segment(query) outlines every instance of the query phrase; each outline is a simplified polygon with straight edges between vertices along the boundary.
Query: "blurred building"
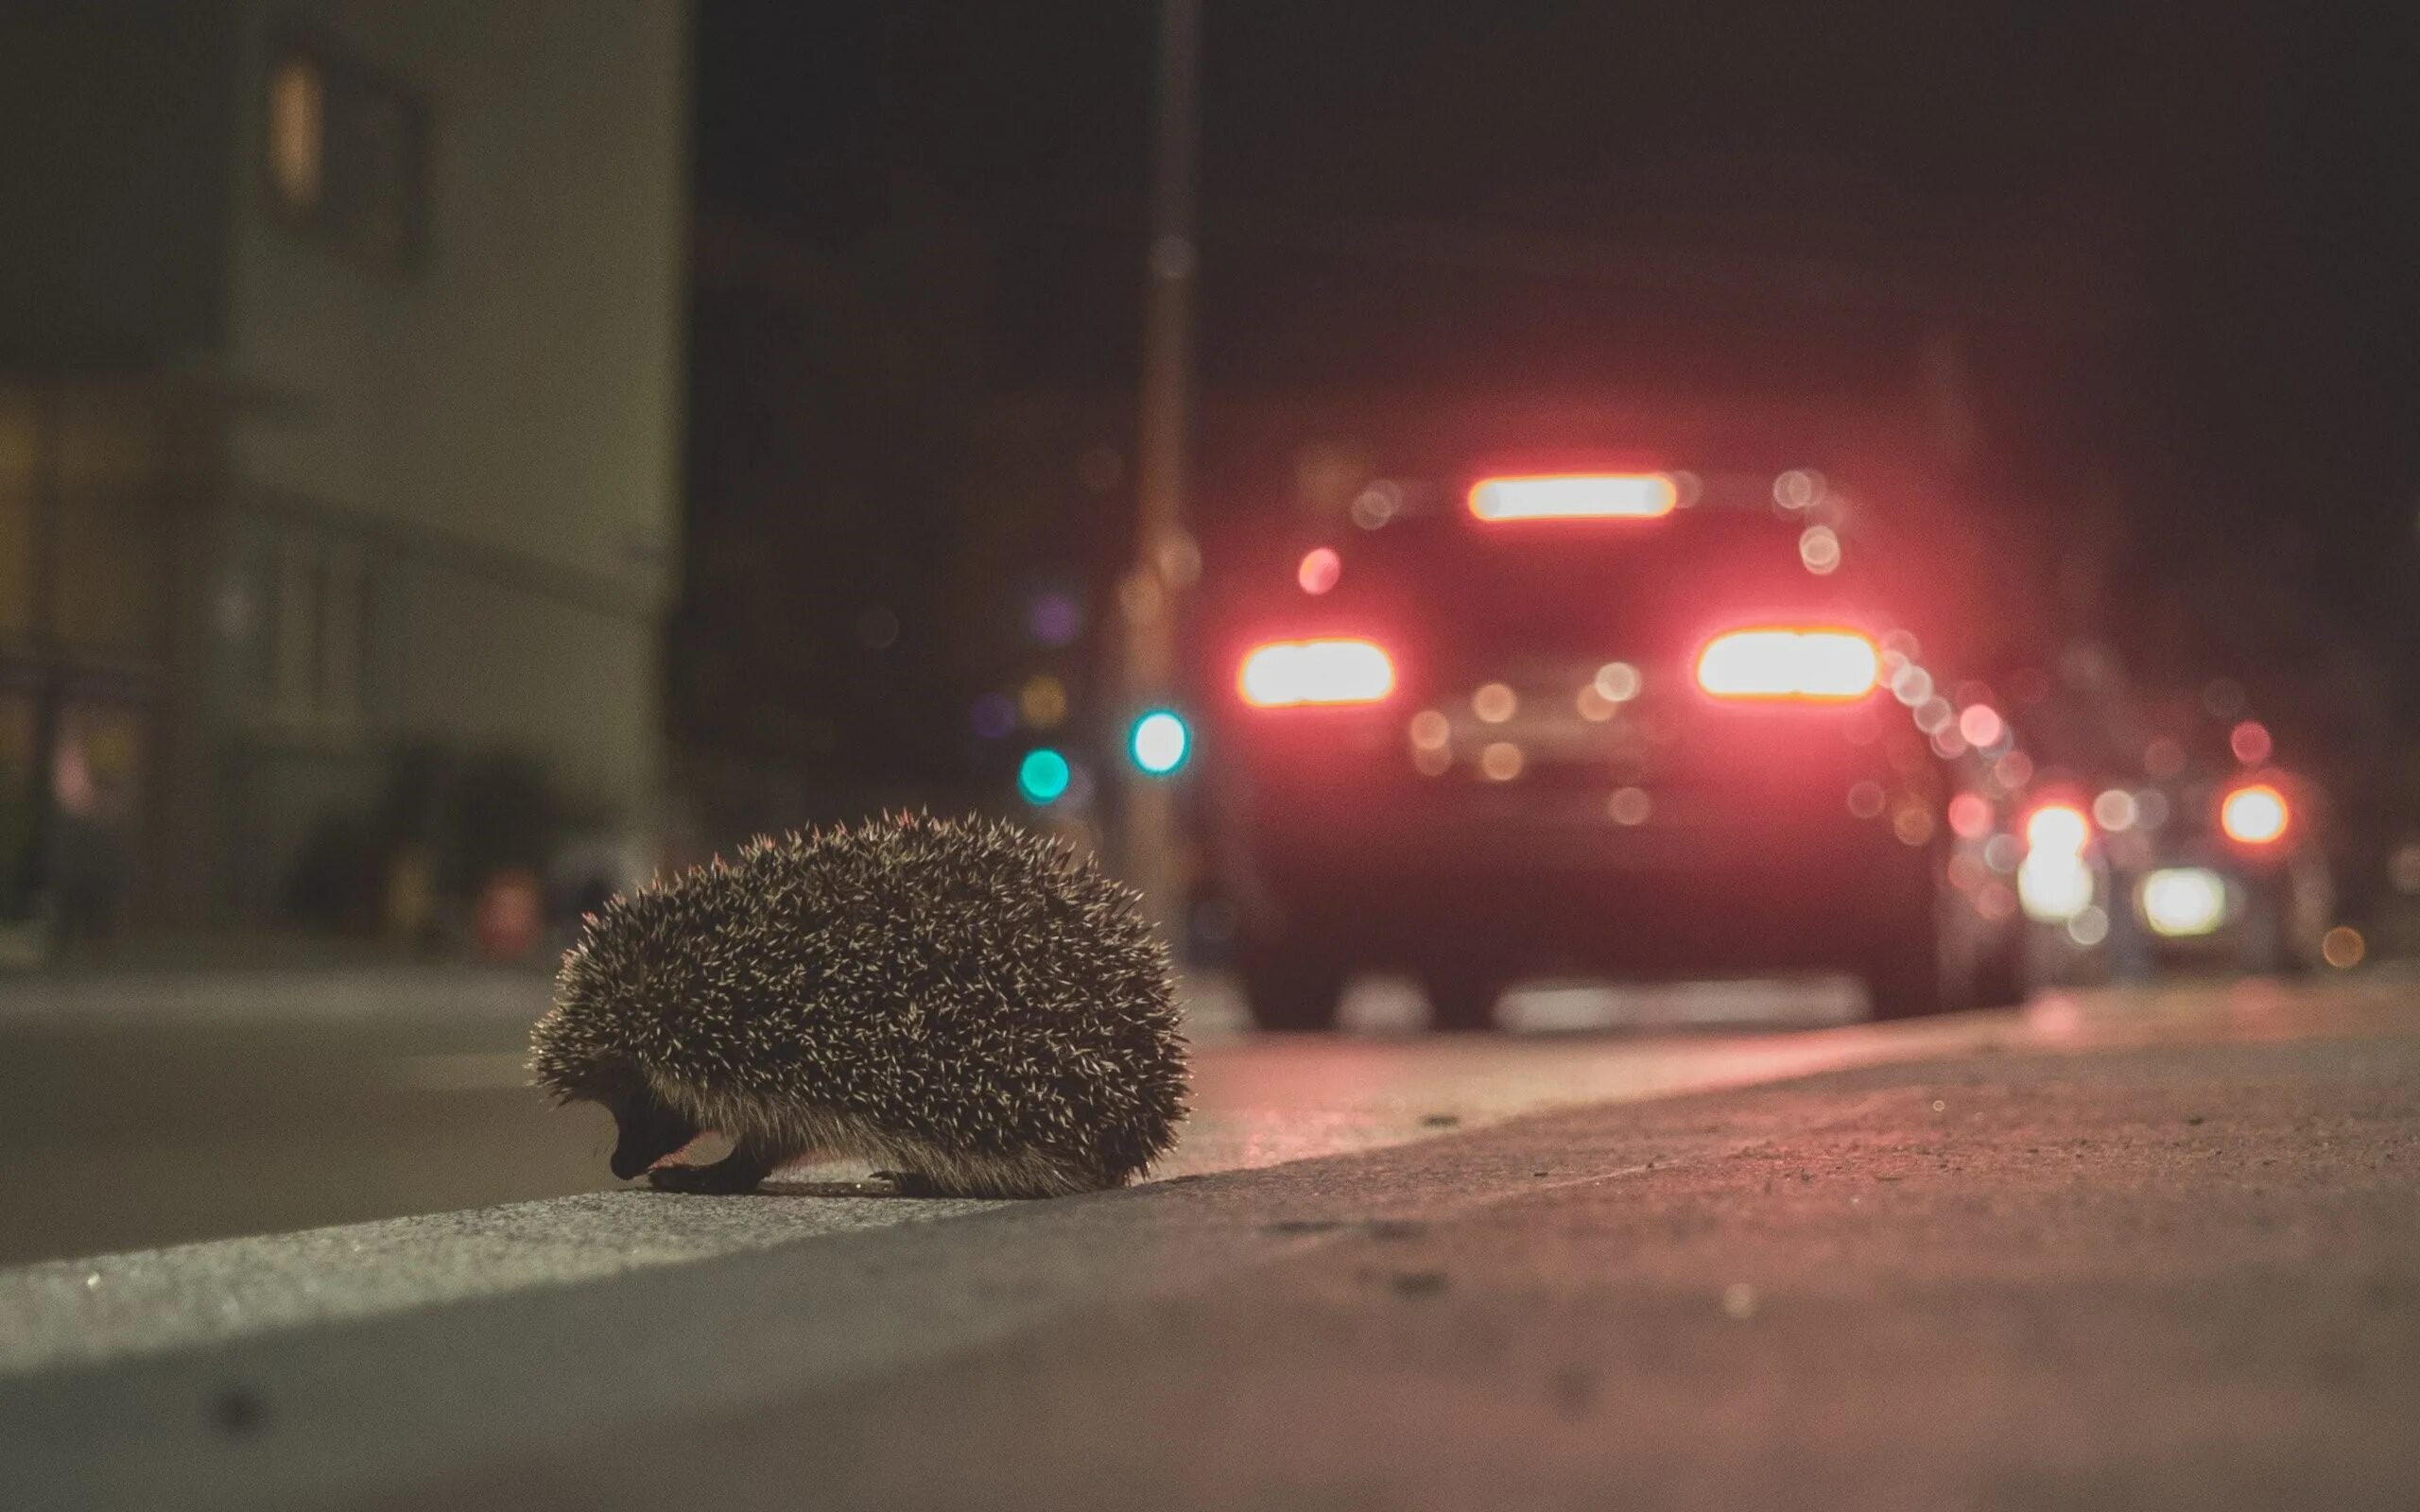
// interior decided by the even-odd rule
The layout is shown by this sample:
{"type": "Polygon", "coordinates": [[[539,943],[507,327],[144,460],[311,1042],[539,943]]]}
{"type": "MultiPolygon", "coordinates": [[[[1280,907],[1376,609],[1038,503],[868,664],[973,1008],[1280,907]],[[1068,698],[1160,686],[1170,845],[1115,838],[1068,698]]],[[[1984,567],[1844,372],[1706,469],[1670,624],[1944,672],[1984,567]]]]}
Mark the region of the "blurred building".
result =
{"type": "Polygon", "coordinates": [[[88,6],[61,0],[0,9],[0,895],[111,911],[135,928],[267,917],[278,910],[304,840],[333,814],[373,806],[401,749],[516,755],[598,814],[635,816],[658,782],[660,627],[674,580],[682,369],[688,13],[679,3],[458,0],[394,7],[306,0],[88,6]]]}

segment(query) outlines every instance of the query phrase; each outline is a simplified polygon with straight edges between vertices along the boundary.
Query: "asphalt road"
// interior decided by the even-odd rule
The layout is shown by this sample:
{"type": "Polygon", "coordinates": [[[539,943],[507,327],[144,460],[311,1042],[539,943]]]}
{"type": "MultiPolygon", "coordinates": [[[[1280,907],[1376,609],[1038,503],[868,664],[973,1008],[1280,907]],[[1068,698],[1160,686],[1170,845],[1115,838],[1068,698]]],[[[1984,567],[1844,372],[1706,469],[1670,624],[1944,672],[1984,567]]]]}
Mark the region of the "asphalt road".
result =
{"type": "Polygon", "coordinates": [[[2420,1488],[2420,998],[2408,978],[2376,974],[2290,990],[2257,982],[2038,1003],[2025,1013],[1794,1034],[1266,1041],[1207,1038],[1202,1127],[1167,1178],[1122,1193],[1039,1203],[941,1203],[795,1194],[717,1200],[623,1191],[0,1272],[0,1504],[186,1505],[1340,1506],[2414,1507],[2420,1488]]]}
{"type": "MultiPolygon", "coordinates": [[[[596,1109],[552,1110],[526,1086],[526,1029],[545,1005],[547,979],[530,972],[361,969],[212,973],[100,972],[74,978],[0,980],[0,1265],[609,1190],[610,1122],[596,1109]]],[[[1774,1028],[1835,1022],[1855,1007],[1825,988],[1698,988],[1620,995],[1591,989],[1532,990],[1508,1003],[1508,1020],[1544,1032],[1448,1044],[1404,1038],[1424,1010],[1407,987],[1366,981],[1350,1006],[1355,1037],[1273,1045],[1242,1035],[1240,1009],[1214,977],[1192,987],[1200,1112],[1169,1176],[1340,1152],[1574,1100],[1708,1085],[1836,1064],[1842,1049],[1774,1028]],[[1590,1037],[1551,1028],[1618,1020],[1648,1028],[1590,1037]]]]}

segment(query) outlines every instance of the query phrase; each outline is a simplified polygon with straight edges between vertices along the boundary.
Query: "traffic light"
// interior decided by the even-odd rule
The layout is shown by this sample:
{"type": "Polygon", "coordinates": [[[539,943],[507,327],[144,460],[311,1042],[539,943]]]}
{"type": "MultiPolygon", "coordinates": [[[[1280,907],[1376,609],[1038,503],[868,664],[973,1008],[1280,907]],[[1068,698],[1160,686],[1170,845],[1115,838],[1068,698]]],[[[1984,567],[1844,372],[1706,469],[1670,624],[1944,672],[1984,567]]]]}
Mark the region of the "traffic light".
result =
{"type": "Polygon", "coordinates": [[[1129,736],[1128,754],[1139,770],[1151,777],[1170,776],[1183,766],[1190,753],[1191,734],[1185,720],[1173,711],[1163,709],[1146,713],[1132,725],[1129,736]]]}
{"type": "Polygon", "coordinates": [[[1037,806],[1047,806],[1067,793],[1073,778],[1072,767],[1066,757],[1054,747],[1043,747],[1028,751],[1019,765],[1016,782],[1022,797],[1037,806]]]}

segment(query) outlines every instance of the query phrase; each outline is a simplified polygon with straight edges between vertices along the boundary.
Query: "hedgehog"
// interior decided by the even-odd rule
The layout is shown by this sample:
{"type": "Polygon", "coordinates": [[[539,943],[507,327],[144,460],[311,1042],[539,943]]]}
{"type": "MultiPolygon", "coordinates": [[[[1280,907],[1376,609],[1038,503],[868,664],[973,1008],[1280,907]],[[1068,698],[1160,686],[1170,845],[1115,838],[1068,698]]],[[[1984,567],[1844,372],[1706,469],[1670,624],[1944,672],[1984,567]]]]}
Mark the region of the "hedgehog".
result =
{"type": "Polygon", "coordinates": [[[614,1176],[681,1193],[748,1193],[778,1167],[809,1156],[867,1160],[906,1194],[1037,1197],[1123,1186],[1167,1150],[1185,1112],[1186,1054],[1175,1006],[1168,951],[1139,913],[1139,896],[1071,849],[1002,821],[905,814],[824,831],[754,838],[737,854],[609,900],[563,958],[551,1007],[533,1027],[531,1075],[560,1105],[593,1100],[616,1120],[614,1176]],[[709,1130],[733,1142],[726,1158],[705,1166],[664,1163],[709,1130]]]}

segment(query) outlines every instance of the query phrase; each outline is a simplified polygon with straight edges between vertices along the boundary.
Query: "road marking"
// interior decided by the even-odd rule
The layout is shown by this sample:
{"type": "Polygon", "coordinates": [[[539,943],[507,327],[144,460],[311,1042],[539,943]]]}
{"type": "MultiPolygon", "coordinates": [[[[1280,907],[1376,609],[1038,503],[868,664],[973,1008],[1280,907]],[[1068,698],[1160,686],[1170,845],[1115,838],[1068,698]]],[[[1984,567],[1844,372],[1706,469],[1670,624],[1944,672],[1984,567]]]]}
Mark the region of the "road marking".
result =
{"type": "MultiPolygon", "coordinates": [[[[620,1190],[475,1210],[0,1269],[0,1379],[67,1362],[126,1358],[309,1325],[382,1315],[537,1287],[560,1287],[849,1232],[965,1215],[998,1204],[865,1197],[683,1197],[620,1190]]],[[[1968,1018],[1794,1035],[1671,1040],[1537,1036],[1484,1040],[1246,1040],[1207,1046],[1197,1058],[1197,1113],[1154,1180],[1240,1171],[1410,1143],[1582,1104],[1631,1101],[1778,1080],[1842,1067],[1944,1054],[2011,1033],[2008,1018],[1968,1018]]],[[[396,1070],[415,1086],[448,1093],[521,1085],[518,1055],[409,1057],[396,1070]]],[[[854,1174],[850,1167],[796,1167],[807,1178],[854,1174]]]]}

